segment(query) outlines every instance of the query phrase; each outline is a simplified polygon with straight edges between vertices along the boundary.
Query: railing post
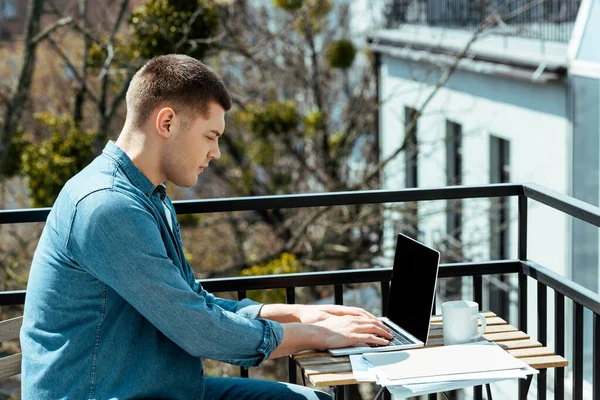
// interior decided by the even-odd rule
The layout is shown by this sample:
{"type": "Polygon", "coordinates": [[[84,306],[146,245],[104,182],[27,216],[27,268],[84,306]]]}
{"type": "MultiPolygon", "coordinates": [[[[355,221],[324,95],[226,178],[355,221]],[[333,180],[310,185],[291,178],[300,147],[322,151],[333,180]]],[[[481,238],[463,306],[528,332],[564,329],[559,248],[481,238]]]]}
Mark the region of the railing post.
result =
{"type": "Polygon", "coordinates": [[[600,400],[600,315],[595,313],[594,312],[593,319],[593,359],[592,363],[593,367],[593,400],[600,400]]]}
{"type": "MultiPolygon", "coordinates": [[[[537,288],[538,328],[538,341],[545,347],[547,343],[547,286],[539,282],[538,283],[537,288]]],[[[543,369],[537,377],[538,395],[538,400],[546,400],[546,381],[547,377],[545,371],[543,369]]]]}
{"type": "MultiPolygon", "coordinates": [[[[478,303],[481,310],[483,297],[482,295],[483,287],[483,283],[482,276],[475,275],[473,278],[474,301],[478,303]]],[[[474,400],[482,400],[483,396],[483,386],[475,386],[474,389],[474,400]]]]}
{"type": "MultiPolygon", "coordinates": [[[[518,218],[519,222],[518,227],[518,255],[520,261],[527,261],[527,197],[520,195],[519,197],[518,218]]],[[[519,274],[519,329],[524,332],[527,332],[527,276],[522,270],[519,274]]]]}
{"type": "Polygon", "coordinates": [[[335,285],[334,286],[334,300],[336,305],[342,305],[344,304],[343,295],[343,285],[339,284],[335,285]]]}
{"type": "Polygon", "coordinates": [[[518,256],[521,261],[527,260],[527,231],[528,211],[527,204],[528,198],[523,195],[519,195],[518,200],[518,256]]]}
{"type": "Polygon", "coordinates": [[[474,274],[473,279],[474,301],[477,302],[481,311],[482,305],[483,307],[482,301],[483,297],[482,295],[483,287],[482,276],[475,275],[474,274]]]}
{"type": "Polygon", "coordinates": [[[388,305],[390,293],[390,282],[388,281],[381,281],[382,303],[382,316],[387,316],[388,310],[388,305]]]}
{"type": "MultiPolygon", "coordinates": [[[[527,261],[527,246],[528,198],[522,194],[518,196],[518,259],[522,261],[527,261]]],[[[522,271],[518,274],[519,285],[518,283],[519,299],[519,321],[518,319],[519,329],[523,332],[527,332],[527,275],[522,271]]],[[[522,398],[526,391],[526,388],[523,380],[519,380],[518,388],[519,394],[519,398],[522,398]]]]}
{"type": "Polygon", "coordinates": [[[573,396],[573,400],[583,400],[583,343],[584,319],[583,306],[574,302],[573,351],[573,396]]]}
{"type": "MultiPolygon", "coordinates": [[[[297,384],[297,371],[296,364],[292,357],[288,357],[288,382],[293,384],[297,384]]],[[[295,287],[286,287],[286,304],[295,304],[295,287]]]]}
{"type": "MultiPolygon", "coordinates": [[[[564,308],[565,300],[563,295],[555,291],[555,354],[559,355],[564,357],[565,352],[564,351],[564,328],[565,324],[564,321],[565,315],[564,308]]],[[[564,400],[564,367],[555,369],[554,396],[555,400],[564,400]]]]}
{"type": "MultiPolygon", "coordinates": [[[[240,377],[244,378],[248,378],[249,376],[249,372],[248,368],[244,367],[240,367],[240,377]]],[[[240,301],[244,299],[247,297],[247,291],[245,290],[239,290],[237,291],[238,301],[240,301]]]]}

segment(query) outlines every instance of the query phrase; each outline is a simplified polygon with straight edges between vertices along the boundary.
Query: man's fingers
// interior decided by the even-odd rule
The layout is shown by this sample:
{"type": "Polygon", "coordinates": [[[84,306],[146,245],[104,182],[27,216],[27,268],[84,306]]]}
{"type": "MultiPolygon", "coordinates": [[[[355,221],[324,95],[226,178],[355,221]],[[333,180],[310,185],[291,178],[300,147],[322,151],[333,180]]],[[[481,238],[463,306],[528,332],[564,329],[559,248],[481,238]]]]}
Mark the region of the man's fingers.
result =
{"type": "Polygon", "coordinates": [[[381,345],[388,345],[389,341],[384,338],[375,335],[365,334],[359,334],[357,336],[360,341],[367,343],[381,345]]]}
{"type": "Polygon", "coordinates": [[[387,329],[387,328],[373,324],[369,325],[367,325],[361,326],[361,332],[365,332],[385,338],[391,339],[393,336],[387,329]]]}

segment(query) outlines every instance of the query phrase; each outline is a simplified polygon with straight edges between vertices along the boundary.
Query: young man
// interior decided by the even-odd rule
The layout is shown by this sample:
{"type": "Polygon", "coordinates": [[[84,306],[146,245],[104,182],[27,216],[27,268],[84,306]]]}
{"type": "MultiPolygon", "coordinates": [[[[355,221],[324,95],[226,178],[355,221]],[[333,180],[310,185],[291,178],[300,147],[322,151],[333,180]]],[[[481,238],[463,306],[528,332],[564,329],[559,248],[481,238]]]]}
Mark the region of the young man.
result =
{"type": "Polygon", "coordinates": [[[346,346],[362,341],[384,345],[391,336],[375,317],[361,309],[333,306],[263,305],[246,299],[239,302],[217,298],[203,289],[185,259],[173,205],[165,193],[163,182],[168,180],[180,186],[194,186],[199,173],[220,157],[218,141],[224,130],[224,115],[231,107],[230,97],[221,79],[200,62],[187,56],[169,55],[152,59],[136,73],[126,94],[127,118],[116,143],[108,143],[102,154],[66,184],[53,206],[34,257],[29,278],[21,338],[23,356],[22,393],[24,399],[105,399],[156,398],[167,399],[310,399],[329,398],[326,394],[299,386],[251,379],[203,377],[202,358],[209,358],[247,367],[257,366],[265,360],[308,349],[321,349],[346,346]]]}

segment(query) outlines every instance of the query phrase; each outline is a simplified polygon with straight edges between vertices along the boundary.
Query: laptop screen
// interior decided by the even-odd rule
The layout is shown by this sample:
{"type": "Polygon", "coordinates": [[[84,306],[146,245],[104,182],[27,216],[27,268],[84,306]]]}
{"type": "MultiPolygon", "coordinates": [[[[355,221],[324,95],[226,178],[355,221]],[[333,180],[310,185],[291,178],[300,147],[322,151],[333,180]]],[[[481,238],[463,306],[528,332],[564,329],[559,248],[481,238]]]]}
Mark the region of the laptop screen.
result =
{"type": "Polygon", "coordinates": [[[427,339],[437,280],[439,259],[439,252],[399,233],[397,240],[388,307],[388,318],[426,344],[427,339]]]}

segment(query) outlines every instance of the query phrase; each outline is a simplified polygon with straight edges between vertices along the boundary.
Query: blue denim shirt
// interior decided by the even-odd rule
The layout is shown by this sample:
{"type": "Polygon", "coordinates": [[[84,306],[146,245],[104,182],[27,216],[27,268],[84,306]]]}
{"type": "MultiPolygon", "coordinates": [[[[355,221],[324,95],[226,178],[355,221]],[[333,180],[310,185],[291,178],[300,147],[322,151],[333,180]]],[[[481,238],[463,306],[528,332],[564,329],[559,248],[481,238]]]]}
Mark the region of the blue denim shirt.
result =
{"type": "MultiPolygon", "coordinates": [[[[201,399],[204,393],[202,357],[243,366],[258,366],[281,343],[283,328],[276,322],[257,318],[261,304],[246,299],[240,302],[217,298],[202,288],[184,257],[177,221],[173,218],[173,232],[168,226],[163,205],[156,189],[118,146],[110,142],[100,156],[65,185],[52,208],[34,256],[28,283],[21,337],[22,354],[22,395],[24,399],[129,399],[134,398],[201,399]]],[[[165,201],[174,217],[173,205],[167,197],[165,201]]]]}

